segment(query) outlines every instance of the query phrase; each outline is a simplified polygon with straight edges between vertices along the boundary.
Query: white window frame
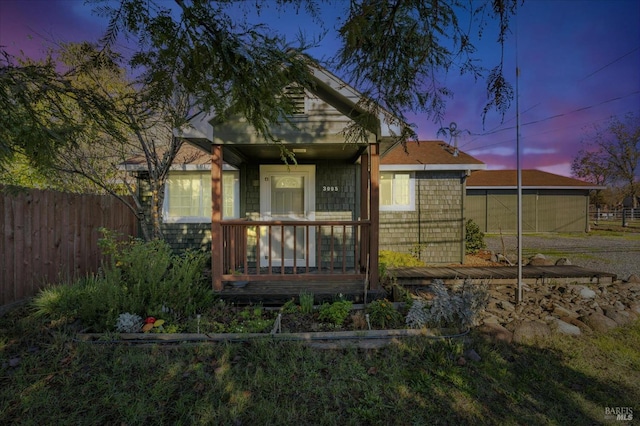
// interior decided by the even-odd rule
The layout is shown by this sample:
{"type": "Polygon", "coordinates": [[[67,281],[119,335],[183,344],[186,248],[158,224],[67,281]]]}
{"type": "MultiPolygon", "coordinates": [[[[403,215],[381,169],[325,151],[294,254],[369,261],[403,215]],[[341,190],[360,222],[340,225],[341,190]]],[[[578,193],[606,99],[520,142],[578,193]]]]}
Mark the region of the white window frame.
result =
{"type": "Polygon", "coordinates": [[[409,175],[408,183],[409,185],[408,191],[409,191],[409,204],[394,204],[396,203],[385,205],[382,204],[382,187],[380,183],[380,202],[379,207],[380,211],[415,211],[415,173],[407,171],[387,170],[380,170],[380,182],[382,182],[382,174],[392,174],[395,182],[395,176],[399,174],[405,175],[409,175]]]}
{"type": "MultiPolygon", "coordinates": [[[[207,216],[171,216],[169,203],[170,199],[169,195],[170,191],[170,184],[168,178],[165,186],[165,190],[163,206],[163,223],[211,223],[211,215],[207,216]]],[[[233,196],[234,203],[232,216],[224,215],[224,198],[223,201],[223,219],[231,219],[239,217],[239,198],[240,191],[239,184],[239,172],[236,170],[223,170],[223,180],[233,178],[233,196]]],[[[211,170],[200,170],[196,171],[191,171],[169,172],[169,179],[172,174],[177,175],[190,176],[188,175],[199,176],[201,180],[211,180],[211,170]]],[[[200,203],[205,199],[201,192],[197,198],[200,203]]],[[[201,191],[205,191],[205,185],[200,185],[201,191]]],[[[201,205],[200,209],[205,207],[201,205]]]]}

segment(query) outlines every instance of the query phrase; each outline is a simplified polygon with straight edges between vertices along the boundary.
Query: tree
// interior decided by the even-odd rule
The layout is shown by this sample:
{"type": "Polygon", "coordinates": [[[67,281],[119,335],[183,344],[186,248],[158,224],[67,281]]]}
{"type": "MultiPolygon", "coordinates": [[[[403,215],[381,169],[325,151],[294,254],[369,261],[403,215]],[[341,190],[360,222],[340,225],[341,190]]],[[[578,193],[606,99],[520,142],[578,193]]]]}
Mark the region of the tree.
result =
{"type": "MultiPolygon", "coordinates": [[[[109,120],[93,119],[80,116],[76,118],[84,124],[84,130],[71,148],[58,152],[52,169],[63,173],[81,176],[104,191],[118,198],[134,212],[140,222],[142,233],[146,240],[162,239],[162,210],[165,183],[171,166],[183,141],[173,136],[173,130],[186,124],[190,108],[189,97],[182,92],[167,93],[164,98],[143,83],[134,84],[126,79],[124,70],[118,66],[119,55],[107,50],[100,51],[88,43],[75,44],[63,44],[58,56],[60,63],[69,68],[71,85],[78,90],[90,91],[109,105],[111,113],[109,120]],[[127,161],[137,156],[144,165],[142,173],[151,195],[150,206],[146,205],[135,177],[125,172],[122,167],[127,161]]],[[[77,115],[79,111],[68,111],[69,115],[77,115]]],[[[173,90],[178,90],[179,85],[173,85],[173,90]]],[[[101,118],[97,113],[90,117],[101,118]]]]}
{"type": "Polygon", "coordinates": [[[623,119],[612,117],[605,126],[594,126],[592,134],[583,143],[584,148],[580,150],[572,163],[572,171],[575,176],[600,185],[617,185],[622,186],[624,195],[630,197],[635,209],[640,192],[640,116],[629,112],[623,119]]]}
{"type": "Polygon", "coordinates": [[[102,103],[102,99],[91,93],[72,87],[67,75],[57,71],[55,63],[51,57],[39,62],[26,60],[20,61],[0,49],[0,108],[3,112],[0,116],[0,169],[6,170],[9,163],[17,156],[24,159],[32,165],[46,167],[60,150],[73,144],[79,134],[84,130],[77,116],[69,114],[69,105],[75,105],[74,110],[81,112],[81,115],[94,114],[102,115],[101,119],[108,119],[111,111],[102,103]]]}
{"type": "MultiPolygon", "coordinates": [[[[439,81],[452,69],[478,77],[484,72],[476,57],[473,41],[479,39],[492,17],[498,20],[498,43],[503,46],[508,32],[510,16],[515,12],[518,0],[488,0],[478,4],[452,0],[407,0],[385,1],[375,0],[331,1],[309,0],[278,0],[270,3],[238,1],[176,0],[172,3],[149,0],[120,0],[114,8],[102,0],[96,0],[98,13],[111,19],[104,41],[106,46],[112,45],[120,33],[136,36],[140,42],[140,49],[132,58],[131,65],[143,69],[146,82],[157,85],[158,91],[172,92],[171,85],[178,81],[204,111],[214,109],[223,121],[229,114],[241,114],[268,140],[274,140],[268,127],[293,107],[283,88],[294,82],[306,87],[311,83],[308,70],[309,58],[301,54],[308,47],[302,39],[294,47],[267,25],[250,25],[238,8],[294,7],[305,10],[316,18],[318,7],[327,2],[332,7],[345,7],[346,20],[339,30],[343,45],[334,59],[336,67],[347,72],[347,77],[365,94],[361,106],[377,115],[383,107],[404,122],[406,110],[424,111],[437,121],[442,117],[446,101],[452,92],[439,81]]],[[[513,90],[504,77],[501,62],[488,74],[488,101],[483,114],[494,108],[504,115],[513,98],[513,90]]],[[[416,133],[403,125],[405,132],[397,137],[401,140],[416,133]]],[[[351,131],[356,136],[365,132],[351,131]]]]}

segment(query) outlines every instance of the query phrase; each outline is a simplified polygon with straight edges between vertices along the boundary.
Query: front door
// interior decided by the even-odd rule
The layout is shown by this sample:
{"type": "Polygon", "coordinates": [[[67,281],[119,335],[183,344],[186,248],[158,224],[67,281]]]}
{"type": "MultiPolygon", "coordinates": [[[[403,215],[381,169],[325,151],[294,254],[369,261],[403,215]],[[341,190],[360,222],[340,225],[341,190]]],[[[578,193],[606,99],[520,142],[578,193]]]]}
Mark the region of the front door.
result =
{"type": "MultiPolygon", "coordinates": [[[[262,220],[273,221],[302,221],[315,220],[315,165],[262,165],[260,169],[260,200],[262,220]]],[[[269,254],[269,235],[267,229],[261,229],[260,254],[261,266],[268,266],[270,254],[272,266],[294,266],[294,257],[296,266],[306,266],[308,257],[309,267],[315,266],[315,229],[309,229],[309,250],[307,254],[306,228],[302,227],[284,226],[284,235],[280,226],[273,226],[271,230],[271,250],[269,254]],[[284,259],[281,253],[284,244],[284,259]]]]}

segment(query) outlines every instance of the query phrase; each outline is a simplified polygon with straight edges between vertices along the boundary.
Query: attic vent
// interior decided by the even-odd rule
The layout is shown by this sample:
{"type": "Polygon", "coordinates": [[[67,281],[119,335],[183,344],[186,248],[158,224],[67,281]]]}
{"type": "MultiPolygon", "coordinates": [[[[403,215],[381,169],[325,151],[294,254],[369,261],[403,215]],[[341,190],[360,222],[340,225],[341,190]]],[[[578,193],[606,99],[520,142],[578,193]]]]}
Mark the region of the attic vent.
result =
{"type": "Polygon", "coordinates": [[[305,108],[305,91],[303,87],[295,85],[285,87],[285,95],[292,101],[293,107],[291,115],[303,115],[306,113],[305,108]]]}

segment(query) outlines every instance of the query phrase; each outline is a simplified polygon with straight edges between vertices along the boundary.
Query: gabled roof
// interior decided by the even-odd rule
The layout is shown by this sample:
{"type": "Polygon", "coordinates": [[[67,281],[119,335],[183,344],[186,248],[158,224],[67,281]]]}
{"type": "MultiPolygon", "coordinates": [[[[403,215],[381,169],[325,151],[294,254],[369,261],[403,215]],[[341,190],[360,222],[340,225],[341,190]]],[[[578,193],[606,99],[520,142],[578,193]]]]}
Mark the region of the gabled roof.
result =
{"type": "Polygon", "coordinates": [[[408,141],[405,147],[398,145],[381,158],[381,170],[482,170],[487,167],[483,162],[460,150],[450,145],[443,141],[408,141]]]}
{"type": "MultiPolygon", "coordinates": [[[[603,187],[576,179],[532,169],[522,170],[522,187],[532,189],[603,189],[603,187]]],[[[468,177],[466,183],[468,189],[515,189],[517,186],[517,170],[484,170],[474,172],[468,177]]]]}
{"type": "MultiPolygon", "coordinates": [[[[295,128],[284,121],[273,125],[271,129],[273,136],[289,149],[295,147],[299,149],[295,156],[301,161],[312,161],[317,158],[356,161],[368,146],[364,144],[347,143],[345,132],[350,123],[360,122],[364,128],[366,136],[379,142],[381,155],[394,147],[398,138],[408,126],[390,112],[379,106],[373,113],[366,110],[361,103],[366,103],[366,99],[362,94],[325,68],[310,60],[309,66],[312,84],[305,88],[310,98],[316,99],[326,104],[329,108],[315,109],[305,117],[292,117],[291,122],[295,123],[295,128]],[[341,148],[335,149],[338,144],[341,148]]],[[[174,134],[210,153],[212,143],[223,145],[224,158],[235,164],[245,161],[251,162],[280,160],[281,154],[279,144],[266,141],[241,116],[235,116],[222,123],[217,122],[215,111],[201,111],[191,118],[188,126],[175,130],[174,134]]]]}

